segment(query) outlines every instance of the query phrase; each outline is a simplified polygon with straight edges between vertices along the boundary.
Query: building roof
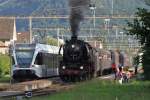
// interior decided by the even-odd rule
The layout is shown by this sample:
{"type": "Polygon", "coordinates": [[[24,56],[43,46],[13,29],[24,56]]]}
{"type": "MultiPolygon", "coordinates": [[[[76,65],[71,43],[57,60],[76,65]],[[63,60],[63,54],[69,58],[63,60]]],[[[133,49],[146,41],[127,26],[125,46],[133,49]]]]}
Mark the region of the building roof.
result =
{"type": "Polygon", "coordinates": [[[12,38],[13,32],[14,20],[12,19],[0,19],[0,40],[10,40],[12,38]]]}
{"type": "Polygon", "coordinates": [[[17,43],[29,43],[30,39],[30,35],[29,32],[20,32],[18,33],[17,34],[17,43]]]}

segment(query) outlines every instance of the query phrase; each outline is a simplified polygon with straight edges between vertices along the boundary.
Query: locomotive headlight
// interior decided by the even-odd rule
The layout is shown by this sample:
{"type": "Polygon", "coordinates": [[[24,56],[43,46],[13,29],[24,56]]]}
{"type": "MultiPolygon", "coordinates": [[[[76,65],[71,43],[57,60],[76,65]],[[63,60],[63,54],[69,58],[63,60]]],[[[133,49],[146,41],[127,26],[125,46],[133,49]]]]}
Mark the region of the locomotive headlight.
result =
{"type": "Polygon", "coordinates": [[[75,48],[75,45],[74,44],[70,47],[75,48]]]}
{"type": "Polygon", "coordinates": [[[83,66],[80,66],[81,71],[83,68],[83,66]]]}
{"type": "Polygon", "coordinates": [[[62,69],[66,69],[66,67],[64,66],[62,66],[62,69]]]}

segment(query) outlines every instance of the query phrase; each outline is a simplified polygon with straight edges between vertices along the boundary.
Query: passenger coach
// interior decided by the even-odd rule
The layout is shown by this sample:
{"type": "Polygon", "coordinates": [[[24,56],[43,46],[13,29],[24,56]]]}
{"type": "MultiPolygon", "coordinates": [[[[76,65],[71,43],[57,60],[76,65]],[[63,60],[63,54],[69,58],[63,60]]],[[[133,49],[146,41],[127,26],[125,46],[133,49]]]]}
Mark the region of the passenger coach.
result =
{"type": "Polygon", "coordinates": [[[12,46],[12,62],[11,75],[14,80],[20,80],[33,79],[44,78],[49,77],[58,76],[58,70],[59,62],[62,57],[61,55],[58,55],[59,49],[59,47],[55,46],[48,45],[42,44],[14,44],[16,45],[12,46]]]}

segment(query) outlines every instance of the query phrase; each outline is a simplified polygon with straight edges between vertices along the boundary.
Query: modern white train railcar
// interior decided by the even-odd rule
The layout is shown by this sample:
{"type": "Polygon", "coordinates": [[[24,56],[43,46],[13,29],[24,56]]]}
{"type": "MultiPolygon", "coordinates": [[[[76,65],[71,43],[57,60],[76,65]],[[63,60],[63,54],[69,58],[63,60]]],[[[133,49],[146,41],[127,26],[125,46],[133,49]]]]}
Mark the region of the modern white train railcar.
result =
{"type": "Polygon", "coordinates": [[[59,53],[59,47],[50,45],[42,44],[14,44],[12,47],[12,62],[11,75],[14,80],[21,80],[34,79],[50,77],[57,76],[59,75],[58,70],[59,63],[62,58],[62,51],[61,54],[57,54],[59,53]]]}

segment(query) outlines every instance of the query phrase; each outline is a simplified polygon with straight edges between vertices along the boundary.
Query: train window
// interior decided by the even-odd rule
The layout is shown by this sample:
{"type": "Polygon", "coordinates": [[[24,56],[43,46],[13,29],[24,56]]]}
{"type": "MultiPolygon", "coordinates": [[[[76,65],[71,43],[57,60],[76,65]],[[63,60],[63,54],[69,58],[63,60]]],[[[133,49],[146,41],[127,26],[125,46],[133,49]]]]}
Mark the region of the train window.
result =
{"type": "Polygon", "coordinates": [[[35,64],[39,65],[43,65],[43,57],[42,53],[38,53],[38,54],[35,60],[35,64]]]}
{"type": "Polygon", "coordinates": [[[60,56],[58,59],[58,55],[54,54],[46,53],[39,53],[36,58],[35,60],[35,64],[40,65],[45,65],[49,67],[49,68],[58,67],[59,63],[58,65],[59,62],[57,61],[62,58],[60,56]]]}
{"type": "Polygon", "coordinates": [[[16,50],[15,54],[16,52],[16,58],[18,65],[30,65],[32,61],[33,53],[34,53],[33,50],[16,50]]]}

